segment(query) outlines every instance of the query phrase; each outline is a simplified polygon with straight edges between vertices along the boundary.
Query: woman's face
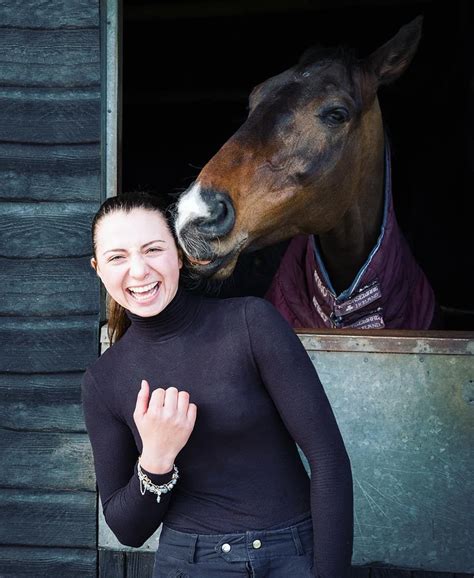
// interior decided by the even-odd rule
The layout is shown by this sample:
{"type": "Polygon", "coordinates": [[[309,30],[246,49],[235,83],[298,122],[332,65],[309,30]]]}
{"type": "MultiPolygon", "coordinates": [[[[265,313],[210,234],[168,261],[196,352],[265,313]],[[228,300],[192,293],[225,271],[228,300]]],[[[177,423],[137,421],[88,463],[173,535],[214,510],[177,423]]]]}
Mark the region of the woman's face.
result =
{"type": "Polygon", "coordinates": [[[143,317],[148,317],[158,314],[171,302],[177,291],[182,262],[172,235],[164,219],[158,212],[144,209],[134,209],[130,212],[116,211],[106,215],[98,222],[95,235],[96,245],[96,257],[90,261],[110,296],[123,307],[133,313],[143,317]]]}

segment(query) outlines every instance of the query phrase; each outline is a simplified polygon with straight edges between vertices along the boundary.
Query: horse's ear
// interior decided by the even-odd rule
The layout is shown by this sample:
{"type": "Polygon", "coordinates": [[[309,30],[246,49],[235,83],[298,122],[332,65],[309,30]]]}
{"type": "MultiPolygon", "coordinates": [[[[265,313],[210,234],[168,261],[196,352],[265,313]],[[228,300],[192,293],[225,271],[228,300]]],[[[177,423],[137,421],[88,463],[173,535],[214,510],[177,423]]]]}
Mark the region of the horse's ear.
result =
{"type": "Polygon", "coordinates": [[[417,49],[421,36],[423,17],[419,16],[402,27],[394,37],[376,50],[366,59],[364,63],[366,70],[374,79],[378,86],[389,83],[397,79],[406,69],[410,63],[417,49]]]}

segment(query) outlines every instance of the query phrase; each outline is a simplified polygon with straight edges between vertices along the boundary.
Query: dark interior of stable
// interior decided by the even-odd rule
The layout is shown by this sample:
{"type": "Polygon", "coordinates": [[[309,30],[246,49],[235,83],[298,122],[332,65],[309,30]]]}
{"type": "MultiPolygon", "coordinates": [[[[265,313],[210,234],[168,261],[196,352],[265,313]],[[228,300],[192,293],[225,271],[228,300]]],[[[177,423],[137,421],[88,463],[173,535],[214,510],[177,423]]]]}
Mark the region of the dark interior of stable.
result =
{"type": "MultiPolygon", "coordinates": [[[[446,314],[445,329],[474,330],[472,213],[467,208],[473,188],[473,49],[472,33],[473,9],[471,1],[377,2],[360,1],[340,2],[285,1],[265,2],[166,2],[124,0],[123,12],[122,190],[151,190],[170,202],[190,185],[202,167],[247,117],[247,97],[254,85],[294,64],[305,49],[315,44],[353,46],[361,58],[393,36],[401,26],[420,14],[424,14],[424,32],[417,55],[406,73],[396,83],[379,91],[381,106],[391,139],[393,155],[394,201],[398,219],[416,257],[427,275],[446,314]]],[[[233,280],[224,290],[224,294],[263,294],[277,263],[274,255],[263,252],[245,257],[233,280]]]]}

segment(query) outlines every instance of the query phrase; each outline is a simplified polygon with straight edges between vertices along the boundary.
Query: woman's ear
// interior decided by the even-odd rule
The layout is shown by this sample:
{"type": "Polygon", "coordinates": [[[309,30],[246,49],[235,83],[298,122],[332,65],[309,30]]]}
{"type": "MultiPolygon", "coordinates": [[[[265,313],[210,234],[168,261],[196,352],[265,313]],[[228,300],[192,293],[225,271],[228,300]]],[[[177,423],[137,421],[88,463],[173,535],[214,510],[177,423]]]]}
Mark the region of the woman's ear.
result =
{"type": "Polygon", "coordinates": [[[177,247],[178,258],[178,262],[179,268],[180,270],[183,266],[183,252],[181,248],[179,247],[177,247]]]}
{"type": "Polygon", "coordinates": [[[93,256],[90,261],[91,266],[97,274],[97,262],[95,258],[93,256]]]}

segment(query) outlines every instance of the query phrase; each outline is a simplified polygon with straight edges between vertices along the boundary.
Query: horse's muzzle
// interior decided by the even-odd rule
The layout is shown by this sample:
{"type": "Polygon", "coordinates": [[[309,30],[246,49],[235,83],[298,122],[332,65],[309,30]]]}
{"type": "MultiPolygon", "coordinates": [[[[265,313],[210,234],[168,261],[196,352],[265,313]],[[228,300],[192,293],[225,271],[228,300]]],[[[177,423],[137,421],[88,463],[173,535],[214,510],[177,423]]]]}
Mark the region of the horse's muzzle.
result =
{"type": "Polygon", "coordinates": [[[207,216],[196,219],[192,224],[200,237],[211,241],[218,237],[223,237],[230,233],[235,223],[235,212],[233,204],[229,196],[225,193],[206,188],[201,190],[200,195],[207,208],[207,216]]]}

